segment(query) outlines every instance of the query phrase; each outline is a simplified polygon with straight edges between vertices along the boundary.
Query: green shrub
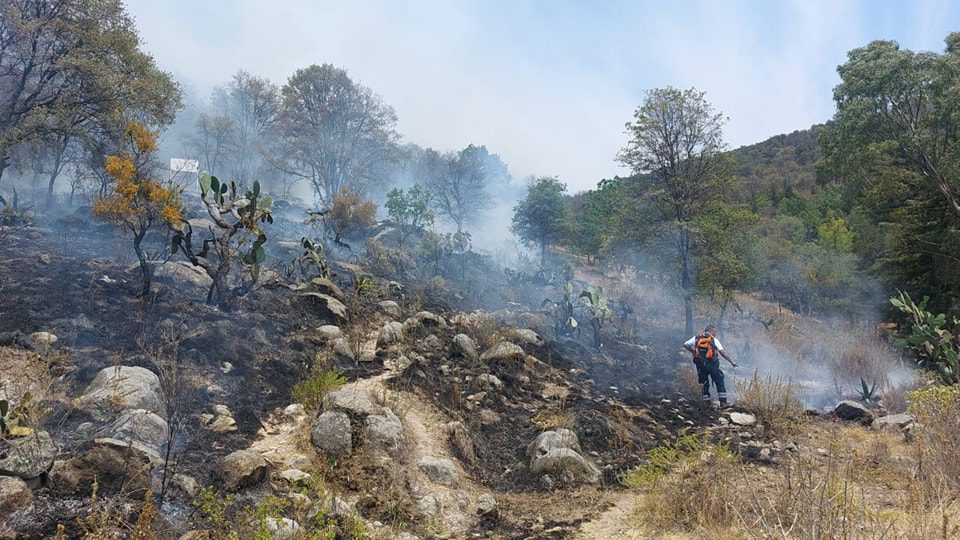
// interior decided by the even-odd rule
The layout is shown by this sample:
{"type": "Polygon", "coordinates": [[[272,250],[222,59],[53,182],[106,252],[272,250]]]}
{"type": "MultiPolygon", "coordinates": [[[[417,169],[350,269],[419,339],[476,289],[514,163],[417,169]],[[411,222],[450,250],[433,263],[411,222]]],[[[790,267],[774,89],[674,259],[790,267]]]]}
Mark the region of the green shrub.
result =
{"type": "MultiPolygon", "coordinates": [[[[915,303],[906,292],[900,292],[898,296],[890,299],[891,304],[910,317],[911,323],[909,332],[900,332],[894,345],[899,348],[908,348],[913,352],[919,365],[936,373],[946,384],[955,384],[960,381],[960,353],[955,335],[947,327],[947,316],[942,313],[937,315],[925,310],[930,298],[925,296],[919,304],[915,303]]],[[[960,321],[953,318],[948,326],[955,329],[960,325],[960,321]]]]}
{"type": "Polygon", "coordinates": [[[293,400],[301,404],[307,409],[311,411],[316,411],[321,407],[324,396],[347,382],[347,378],[335,370],[329,369],[327,370],[317,371],[305,380],[299,382],[294,385],[291,392],[293,400]]]}

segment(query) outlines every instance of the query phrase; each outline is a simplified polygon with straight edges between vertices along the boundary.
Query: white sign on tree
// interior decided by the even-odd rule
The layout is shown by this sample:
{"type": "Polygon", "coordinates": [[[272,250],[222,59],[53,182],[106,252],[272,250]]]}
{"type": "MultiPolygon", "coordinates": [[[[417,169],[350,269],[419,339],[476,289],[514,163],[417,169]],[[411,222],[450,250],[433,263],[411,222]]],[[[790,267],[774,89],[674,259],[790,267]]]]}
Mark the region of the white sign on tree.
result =
{"type": "Polygon", "coordinates": [[[170,163],[170,170],[179,173],[183,172],[186,173],[199,173],[199,161],[191,159],[171,158],[170,163]]]}

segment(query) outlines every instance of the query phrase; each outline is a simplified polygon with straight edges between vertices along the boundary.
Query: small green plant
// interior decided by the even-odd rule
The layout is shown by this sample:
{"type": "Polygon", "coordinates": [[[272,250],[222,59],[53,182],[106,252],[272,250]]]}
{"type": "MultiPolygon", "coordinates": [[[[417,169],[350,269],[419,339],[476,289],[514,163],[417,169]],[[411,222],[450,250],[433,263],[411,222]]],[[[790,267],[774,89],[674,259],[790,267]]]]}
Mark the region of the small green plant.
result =
{"type": "Polygon", "coordinates": [[[231,527],[235,524],[229,519],[227,511],[235,499],[233,494],[221,496],[211,488],[202,488],[192,504],[210,524],[212,538],[221,539],[230,539],[239,538],[238,533],[231,527]]]}
{"type": "Polygon", "coordinates": [[[601,337],[601,330],[604,322],[612,319],[612,312],[608,305],[609,301],[608,297],[604,295],[602,287],[598,286],[591,286],[581,292],[578,298],[581,304],[586,310],[593,332],[593,345],[598,348],[602,346],[601,337]]]}
{"type": "Polygon", "coordinates": [[[17,226],[29,225],[32,221],[29,213],[33,205],[24,206],[21,202],[15,188],[14,187],[12,199],[9,201],[0,195],[0,205],[2,205],[2,209],[0,209],[0,225],[17,226]]]}
{"type": "Polygon", "coordinates": [[[859,378],[861,387],[857,390],[861,401],[868,403],[876,399],[878,384],[876,382],[871,385],[862,377],[859,378]]]}
{"type": "Polygon", "coordinates": [[[7,399],[0,400],[0,432],[3,436],[16,437],[20,437],[27,436],[33,433],[33,429],[25,425],[29,416],[29,408],[32,400],[32,396],[30,392],[26,392],[22,397],[18,406],[11,408],[10,403],[7,399]]]}
{"type": "Polygon", "coordinates": [[[295,384],[292,389],[291,393],[294,401],[300,403],[308,410],[315,411],[321,407],[324,396],[330,392],[338,388],[347,382],[346,377],[336,371],[328,368],[327,370],[317,371],[306,379],[295,384]]]}
{"type": "MultiPolygon", "coordinates": [[[[909,349],[913,352],[920,367],[934,371],[942,381],[948,384],[955,384],[960,381],[960,351],[958,347],[956,335],[947,328],[948,321],[945,314],[934,314],[926,310],[929,299],[926,295],[919,304],[915,303],[906,292],[899,292],[897,296],[890,299],[891,304],[910,317],[912,323],[908,332],[900,332],[894,343],[895,348],[909,349]]],[[[956,318],[949,321],[949,327],[956,329],[960,324],[956,318]]]]}
{"type": "Polygon", "coordinates": [[[301,239],[301,246],[305,249],[300,257],[294,261],[299,266],[301,281],[306,281],[313,277],[320,277],[324,278],[329,277],[329,269],[326,263],[326,254],[322,245],[303,236],[301,239]]]}

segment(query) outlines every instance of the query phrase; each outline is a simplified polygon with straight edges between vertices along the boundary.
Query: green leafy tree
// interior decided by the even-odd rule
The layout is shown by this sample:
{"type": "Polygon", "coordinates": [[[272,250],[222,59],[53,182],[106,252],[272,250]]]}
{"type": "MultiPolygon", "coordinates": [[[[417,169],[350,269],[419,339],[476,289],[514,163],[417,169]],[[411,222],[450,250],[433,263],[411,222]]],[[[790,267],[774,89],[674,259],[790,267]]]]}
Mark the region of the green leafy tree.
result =
{"type": "Polygon", "coordinates": [[[430,208],[430,195],[417,184],[406,190],[395,188],[389,192],[384,206],[396,229],[396,237],[399,249],[403,250],[407,239],[416,231],[433,224],[434,215],[430,208]]]}
{"type": "Polygon", "coordinates": [[[676,265],[679,269],[679,283],[683,293],[686,334],[693,333],[693,300],[695,273],[692,258],[695,232],[693,224],[697,217],[711,211],[717,201],[723,199],[731,184],[730,163],[722,154],[725,148],[722,132],[723,115],[715,111],[705,98],[705,94],[695,89],[681,90],[669,87],[648,91],[645,101],[635,112],[633,122],[626,125],[630,140],[618,155],[619,161],[630,168],[636,176],[636,186],[640,193],[640,199],[654,201],[665,229],[672,238],[676,265]]]}
{"type": "Polygon", "coordinates": [[[535,180],[528,188],[527,196],[515,205],[511,231],[526,243],[536,245],[540,252],[541,266],[545,268],[547,251],[550,246],[560,243],[566,235],[567,211],[564,196],[567,186],[555,177],[542,177],[535,180]]]}

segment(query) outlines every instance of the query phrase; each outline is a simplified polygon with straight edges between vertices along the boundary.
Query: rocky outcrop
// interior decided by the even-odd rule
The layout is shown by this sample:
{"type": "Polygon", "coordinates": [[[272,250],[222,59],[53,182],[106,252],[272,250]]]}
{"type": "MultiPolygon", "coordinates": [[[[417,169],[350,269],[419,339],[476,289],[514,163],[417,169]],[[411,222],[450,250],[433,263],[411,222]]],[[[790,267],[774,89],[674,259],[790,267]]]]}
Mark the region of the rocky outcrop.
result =
{"type": "Polygon", "coordinates": [[[32,498],[32,492],[27,485],[22,479],[16,477],[0,476],[0,520],[4,520],[13,513],[20,509],[30,505],[32,498]]]}
{"type": "Polygon", "coordinates": [[[94,481],[98,483],[98,493],[106,495],[121,493],[142,494],[150,486],[151,456],[130,444],[126,445],[121,441],[110,439],[98,439],[92,448],[80,455],[68,460],[55,462],[49,476],[49,486],[54,491],[68,494],[89,495],[94,481]]]}
{"type": "Polygon", "coordinates": [[[388,315],[395,318],[399,318],[402,316],[402,312],[401,308],[397,302],[390,300],[387,300],[379,302],[379,306],[382,311],[388,315]]]}
{"type": "Polygon", "coordinates": [[[99,372],[80,398],[80,403],[99,419],[106,419],[122,409],[142,409],[163,416],[163,407],[159,377],[147,368],[128,366],[106,367],[99,372]]]}
{"type": "Polygon", "coordinates": [[[474,340],[465,334],[457,334],[453,340],[453,353],[466,359],[473,362],[477,361],[479,358],[478,348],[474,340]]]}
{"type": "Polygon", "coordinates": [[[872,422],[871,427],[876,430],[883,431],[901,431],[913,425],[915,421],[914,417],[908,414],[900,413],[902,414],[897,414],[889,415],[877,418],[872,422]]]}
{"type": "Polygon", "coordinates": [[[250,450],[238,450],[224,457],[220,465],[220,473],[224,486],[227,490],[234,491],[257,485],[265,481],[269,474],[267,460],[257,452],[250,450]]]}
{"type": "Polygon", "coordinates": [[[384,408],[381,414],[370,415],[366,417],[365,442],[372,450],[383,451],[394,457],[399,457],[402,452],[405,438],[402,422],[391,410],[384,408]]]}
{"type": "Polygon", "coordinates": [[[424,457],[417,461],[417,467],[421,471],[434,483],[446,486],[455,486],[459,480],[459,473],[453,462],[449,459],[441,458],[424,457]]]}
{"type": "Polygon", "coordinates": [[[145,409],[132,409],[124,412],[108,429],[109,437],[123,441],[139,443],[158,453],[167,441],[168,435],[168,423],[158,415],[145,409]]]}
{"type": "Polygon", "coordinates": [[[342,330],[337,325],[324,325],[317,328],[317,337],[324,341],[332,341],[344,337],[342,330]]]}
{"type": "Polygon", "coordinates": [[[520,344],[539,347],[539,346],[543,345],[544,341],[542,337],[531,329],[516,329],[513,333],[515,338],[520,344]]]}
{"type": "Polygon", "coordinates": [[[58,453],[58,447],[47,432],[42,431],[23,437],[9,439],[5,442],[10,446],[0,455],[0,475],[17,477],[28,481],[39,477],[50,470],[58,453]]]}
{"type": "Polygon", "coordinates": [[[355,387],[346,387],[329,393],[323,398],[324,410],[336,410],[344,412],[355,417],[364,417],[373,414],[379,414],[382,408],[373,401],[367,393],[360,389],[355,387]]]}
{"type": "Polygon", "coordinates": [[[403,337],[403,324],[397,321],[393,321],[383,326],[379,331],[377,337],[377,344],[381,346],[387,346],[395,344],[401,341],[403,337]]]}

